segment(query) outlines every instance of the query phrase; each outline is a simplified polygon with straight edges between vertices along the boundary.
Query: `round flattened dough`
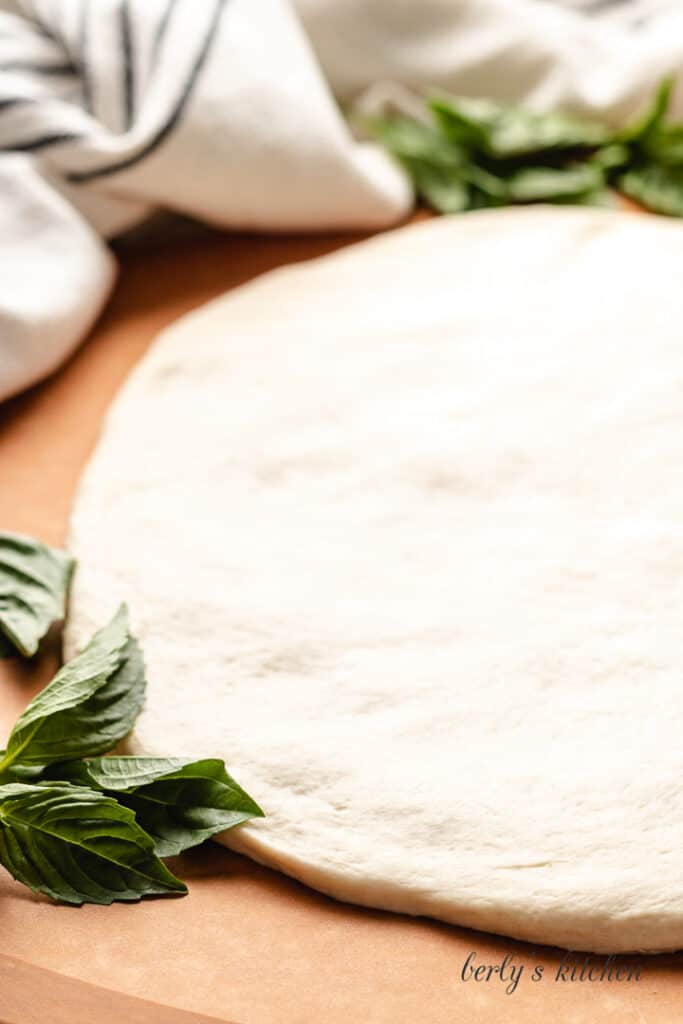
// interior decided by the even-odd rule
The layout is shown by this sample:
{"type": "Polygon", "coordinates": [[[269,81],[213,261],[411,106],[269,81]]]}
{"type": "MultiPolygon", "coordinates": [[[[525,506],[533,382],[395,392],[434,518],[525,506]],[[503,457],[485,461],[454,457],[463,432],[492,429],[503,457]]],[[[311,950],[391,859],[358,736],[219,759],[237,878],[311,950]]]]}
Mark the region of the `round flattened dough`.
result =
{"type": "Polygon", "coordinates": [[[678,225],[616,212],[535,208],[437,220],[380,237],[317,261],[277,271],[202,308],[165,332],[122,390],[80,489],[72,520],[71,547],[79,560],[68,646],[81,646],[124,598],[148,660],[149,699],[132,741],[136,752],[222,756],[268,817],[225,835],[226,844],[338,898],[591,952],[683,947],[683,232],[678,225]]]}

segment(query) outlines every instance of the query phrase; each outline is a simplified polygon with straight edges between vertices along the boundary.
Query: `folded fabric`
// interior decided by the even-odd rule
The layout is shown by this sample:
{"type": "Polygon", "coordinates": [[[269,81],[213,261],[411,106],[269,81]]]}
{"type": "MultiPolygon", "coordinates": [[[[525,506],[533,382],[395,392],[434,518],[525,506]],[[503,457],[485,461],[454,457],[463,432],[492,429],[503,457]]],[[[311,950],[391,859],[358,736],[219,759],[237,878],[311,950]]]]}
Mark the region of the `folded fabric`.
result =
{"type": "Polygon", "coordinates": [[[405,216],[413,203],[410,186],[400,169],[374,144],[354,139],[339,106],[353,104],[376,82],[392,81],[418,91],[432,88],[525,101],[541,109],[558,105],[618,120],[632,114],[667,70],[678,70],[683,60],[683,10],[662,0],[567,0],[564,5],[541,0],[124,0],[0,0],[0,400],[37,381],[57,367],[82,340],[106,300],[116,271],[104,241],[143,220],[155,207],[171,208],[218,226],[256,230],[385,228],[405,216]]]}

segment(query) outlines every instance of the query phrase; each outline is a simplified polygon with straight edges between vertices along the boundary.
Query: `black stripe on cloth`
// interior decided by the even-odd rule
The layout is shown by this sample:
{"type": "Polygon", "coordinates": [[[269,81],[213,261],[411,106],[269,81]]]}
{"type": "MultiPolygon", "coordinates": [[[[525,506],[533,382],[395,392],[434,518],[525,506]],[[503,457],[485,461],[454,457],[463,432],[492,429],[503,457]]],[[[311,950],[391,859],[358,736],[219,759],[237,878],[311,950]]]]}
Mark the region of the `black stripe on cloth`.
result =
{"type": "Polygon", "coordinates": [[[0,113],[17,107],[26,106],[30,106],[60,103],[64,102],[72,104],[78,101],[78,92],[74,90],[70,90],[60,95],[19,96],[15,96],[0,98],[0,113]]]}
{"type": "Polygon", "coordinates": [[[42,76],[56,76],[73,74],[77,71],[71,63],[49,64],[45,65],[38,63],[27,61],[12,61],[10,62],[0,63],[0,73],[15,72],[25,72],[42,76]]]}
{"type": "Polygon", "coordinates": [[[7,146],[0,146],[0,152],[33,152],[66,142],[78,141],[82,137],[76,133],[54,133],[54,134],[42,136],[32,139],[21,141],[16,141],[7,146]]]}
{"type": "Polygon", "coordinates": [[[35,9],[35,3],[30,3],[31,9],[30,15],[31,21],[31,32],[35,35],[39,35],[43,38],[59,44],[62,48],[64,41],[57,34],[46,25],[35,9]]]}
{"type": "Polygon", "coordinates": [[[130,168],[143,160],[159,147],[172,132],[181,119],[194,90],[197,81],[205,65],[225,7],[228,0],[215,0],[213,14],[189,74],[183,85],[174,107],[166,121],[153,135],[144,147],[130,156],[117,162],[92,170],[72,172],[67,175],[67,181],[74,183],[85,183],[130,168]]]}
{"type": "Polygon", "coordinates": [[[130,10],[128,0],[121,0],[119,8],[119,28],[121,56],[123,67],[123,104],[124,124],[126,129],[130,128],[133,122],[135,114],[135,77],[133,43],[133,33],[130,10]]]}
{"type": "Polygon", "coordinates": [[[34,102],[33,98],[27,97],[10,97],[12,98],[0,99],[0,112],[24,104],[30,104],[34,102]]]}
{"type": "Polygon", "coordinates": [[[167,33],[173,12],[177,4],[177,0],[169,0],[163,14],[159,21],[152,45],[151,52],[151,68],[154,70],[158,62],[163,42],[167,33]]]}

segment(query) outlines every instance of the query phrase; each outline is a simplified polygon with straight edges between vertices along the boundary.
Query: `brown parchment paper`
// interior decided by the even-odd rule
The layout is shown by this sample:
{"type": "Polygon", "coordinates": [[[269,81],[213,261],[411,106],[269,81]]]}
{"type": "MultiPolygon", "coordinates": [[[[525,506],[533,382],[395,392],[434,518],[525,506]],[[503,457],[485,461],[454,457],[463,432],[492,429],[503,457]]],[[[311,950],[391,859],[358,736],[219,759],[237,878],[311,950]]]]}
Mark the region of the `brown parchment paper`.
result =
{"type": "MultiPolygon", "coordinates": [[[[679,1024],[683,1019],[683,955],[642,958],[639,982],[554,980],[563,953],[424,921],[339,904],[210,843],[180,858],[176,868],[190,886],[190,897],[127,906],[67,908],[32,895],[0,870],[0,951],[24,964],[0,965],[0,1019],[22,1024],[35,1020],[81,1020],[79,998],[93,1021],[112,1019],[112,1002],[65,982],[74,979],[130,996],[238,1024],[294,1024],[360,1022],[390,1024],[450,1024],[508,1022],[572,1024],[679,1024]],[[493,975],[490,981],[463,980],[460,972],[472,952],[478,964],[500,964],[506,954],[525,969],[513,993],[493,975]],[[65,984],[33,980],[29,967],[58,971],[65,984]],[[536,963],[545,967],[541,983],[530,981],[536,963]],[[28,985],[35,986],[30,1000],[23,998],[28,985]]],[[[150,344],[158,330],[189,309],[269,268],[325,253],[355,238],[253,238],[177,231],[121,250],[122,274],[113,300],[93,335],[68,366],[46,384],[0,408],[0,528],[29,532],[56,544],[63,539],[77,476],[95,443],[103,414],[124,377],[150,344]]],[[[36,664],[0,663],[0,727],[3,737],[28,698],[48,679],[58,660],[55,640],[36,664]]],[[[142,1007],[134,1020],[164,1020],[164,1013],[147,1018],[142,1007]]],[[[525,794],[510,792],[509,800],[523,800],[525,794]]]]}

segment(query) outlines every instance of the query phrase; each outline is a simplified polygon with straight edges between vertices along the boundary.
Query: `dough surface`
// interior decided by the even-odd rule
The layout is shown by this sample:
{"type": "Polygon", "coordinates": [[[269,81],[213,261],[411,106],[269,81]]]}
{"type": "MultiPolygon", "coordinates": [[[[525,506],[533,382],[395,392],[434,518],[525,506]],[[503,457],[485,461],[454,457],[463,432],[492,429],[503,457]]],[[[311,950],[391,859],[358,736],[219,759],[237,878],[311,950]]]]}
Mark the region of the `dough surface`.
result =
{"type": "Polygon", "coordinates": [[[165,332],[122,389],[79,489],[69,543],[78,561],[66,647],[73,654],[125,599],[148,662],[148,701],[130,745],[137,753],[219,755],[268,816],[224,835],[225,844],[340,899],[579,950],[610,952],[683,948],[683,228],[659,219],[610,211],[534,208],[444,218],[393,232],[316,261],[273,272],[187,316],[165,332]]]}

